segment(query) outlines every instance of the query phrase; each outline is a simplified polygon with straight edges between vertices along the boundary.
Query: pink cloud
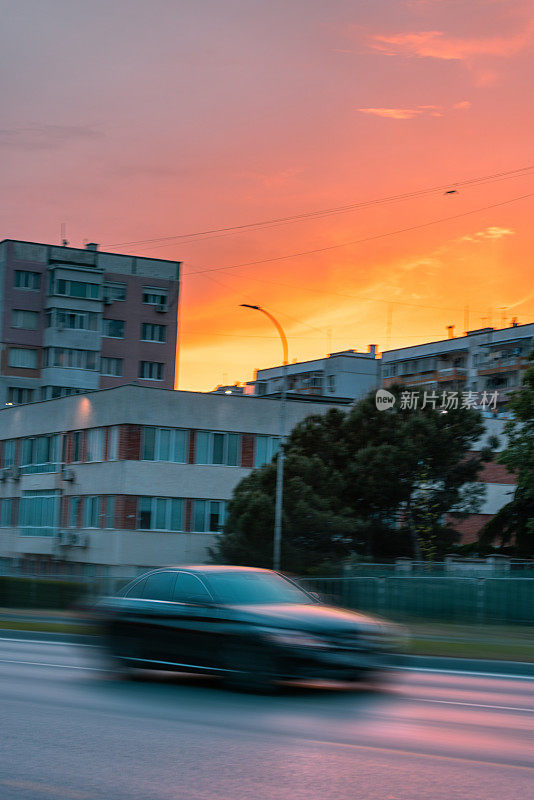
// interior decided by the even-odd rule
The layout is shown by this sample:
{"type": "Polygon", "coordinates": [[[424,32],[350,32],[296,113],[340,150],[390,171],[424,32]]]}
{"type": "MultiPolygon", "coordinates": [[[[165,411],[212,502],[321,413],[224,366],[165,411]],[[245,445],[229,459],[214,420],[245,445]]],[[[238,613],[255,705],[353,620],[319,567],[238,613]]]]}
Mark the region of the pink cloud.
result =
{"type": "Polygon", "coordinates": [[[403,120],[410,119],[422,113],[421,109],[399,108],[360,108],[357,110],[363,113],[392,119],[403,120]]]}
{"type": "Polygon", "coordinates": [[[458,60],[465,61],[477,56],[494,56],[507,57],[515,54],[528,45],[532,37],[533,26],[529,25],[525,30],[515,35],[480,38],[467,38],[447,36],[443,31],[434,30],[409,32],[391,35],[373,35],[371,43],[372,47],[387,55],[405,55],[423,58],[432,58],[444,60],[458,60]]]}
{"type": "MultiPolygon", "coordinates": [[[[414,107],[362,107],[357,109],[362,113],[398,120],[408,120],[421,115],[436,117],[444,117],[444,111],[443,107],[431,104],[427,104],[414,107]]],[[[469,109],[471,105],[469,101],[460,101],[451,107],[456,110],[462,110],[469,109]]]]}

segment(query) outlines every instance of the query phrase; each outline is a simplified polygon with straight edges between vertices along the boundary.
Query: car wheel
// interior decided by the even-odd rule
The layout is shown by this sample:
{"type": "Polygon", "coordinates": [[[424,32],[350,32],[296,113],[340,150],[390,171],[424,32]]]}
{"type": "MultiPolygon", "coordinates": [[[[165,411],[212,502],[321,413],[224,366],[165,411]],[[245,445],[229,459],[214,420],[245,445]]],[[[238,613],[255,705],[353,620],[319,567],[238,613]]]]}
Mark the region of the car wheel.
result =
{"type": "Polygon", "coordinates": [[[227,687],[234,690],[255,693],[272,693],[275,689],[275,682],[278,677],[275,658],[263,648],[247,644],[235,644],[228,648],[225,659],[226,671],[224,678],[224,682],[227,687]]]}

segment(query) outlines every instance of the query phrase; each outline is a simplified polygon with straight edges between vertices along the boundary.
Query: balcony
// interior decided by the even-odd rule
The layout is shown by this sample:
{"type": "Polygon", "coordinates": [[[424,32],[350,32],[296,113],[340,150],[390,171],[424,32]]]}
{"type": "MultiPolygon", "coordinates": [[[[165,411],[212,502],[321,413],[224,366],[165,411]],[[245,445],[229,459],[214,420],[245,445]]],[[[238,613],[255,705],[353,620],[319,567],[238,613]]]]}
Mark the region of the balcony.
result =
{"type": "Polygon", "coordinates": [[[513,356],[509,358],[489,359],[479,363],[477,367],[477,371],[478,375],[489,375],[526,369],[528,365],[528,361],[526,357],[513,356]]]}
{"type": "Polygon", "coordinates": [[[467,378],[467,369],[464,367],[440,367],[437,371],[437,378],[438,382],[453,381],[465,381],[467,378]]]}

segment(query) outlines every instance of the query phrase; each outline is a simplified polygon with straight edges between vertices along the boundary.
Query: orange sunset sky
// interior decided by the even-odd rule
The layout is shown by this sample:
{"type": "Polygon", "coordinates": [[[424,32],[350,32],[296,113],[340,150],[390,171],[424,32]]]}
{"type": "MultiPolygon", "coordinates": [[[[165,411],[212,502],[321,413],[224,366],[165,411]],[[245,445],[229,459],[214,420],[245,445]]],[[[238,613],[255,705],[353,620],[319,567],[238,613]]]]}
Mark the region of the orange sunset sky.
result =
{"type": "Polygon", "coordinates": [[[534,319],[534,104],[534,3],[508,0],[382,0],[354,2],[302,0],[0,0],[2,119],[0,130],[2,209],[1,237],[58,243],[62,221],[72,246],[95,240],[106,250],[183,260],[179,386],[207,391],[217,384],[252,379],[254,369],[281,362],[281,348],[275,331],[263,316],[237,307],[243,302],[263,305],[279,318],[288,335],[290,360],[319,357],[328,352],[378,343],[380,350],[446,337],[447,323],[457,330],[534,319]],[[189,234],[300,215],[305,219],[198,236],[189,234]],[[352,205],[343,212],[309,216],[312,212],[352,205]],[[443,192],[461,183],[454,195],[443,192]]]}

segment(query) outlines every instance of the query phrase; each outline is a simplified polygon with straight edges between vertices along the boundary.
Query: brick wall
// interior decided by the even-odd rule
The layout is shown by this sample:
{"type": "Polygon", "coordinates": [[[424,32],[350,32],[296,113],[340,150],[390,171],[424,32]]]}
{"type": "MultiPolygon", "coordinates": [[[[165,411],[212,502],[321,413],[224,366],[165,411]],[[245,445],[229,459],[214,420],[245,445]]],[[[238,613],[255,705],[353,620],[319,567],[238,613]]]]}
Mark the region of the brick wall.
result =
{"type": "Polygon", "coordinates": [[[188,455],[187,464],[195,464],[196,440],[196,430],[190,430],[189,435],[189,440],[188,455]]]}
{"type": "Polygon", "coordinates": [[[140,460],[141,438],[141,425],[124,424],[120,426],[119,439],[118,456],[119,460],[140,460]]]}
{"type": "Polygon", "coordinates": [[[448,521],[456,531],[457,530],[461,535],[461,538],[459,544],[470,544],[477,541],[479,532],[481,529],[493,516],[492,514],[474,514],[462,520],[455,520],[448,517],[448,521]]]}
{"type": "Polygon", "coordinates": [[[241,437],[241,467],[254,468],[255,444],[255,437],[253,434],[243,433],[241,437]]]}
{"type": "Polygon", "coordinates": [[[511,484],[516,484],[516,476],[507,470],[505,466],[494,462],[489,462],[483,466],[483,468],[479,475],[478,481],[486,483],[511,484]]]}
{"type": "Polygon", "coordinates": [[[116,529],[135,530],[137,527],[137,509],[138,497],[130,495],[116,495],[115,502],[115,522],[114,526],[116,529]]]}

